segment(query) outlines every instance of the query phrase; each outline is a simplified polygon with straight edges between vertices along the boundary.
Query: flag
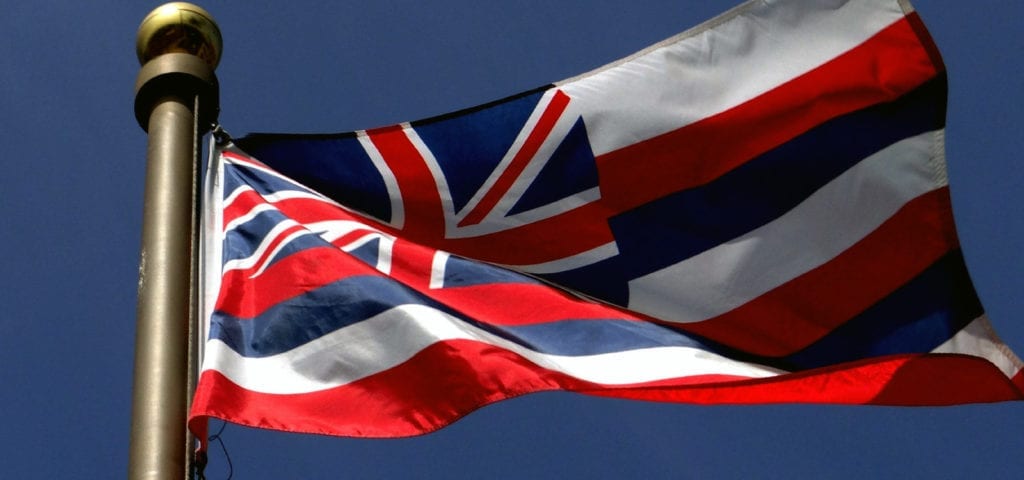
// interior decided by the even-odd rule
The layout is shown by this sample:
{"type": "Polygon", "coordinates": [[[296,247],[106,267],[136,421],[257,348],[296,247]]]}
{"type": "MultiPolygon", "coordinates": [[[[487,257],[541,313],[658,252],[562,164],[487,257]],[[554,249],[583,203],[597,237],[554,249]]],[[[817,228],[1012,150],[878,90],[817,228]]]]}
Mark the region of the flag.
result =
{"type": "Polygon", "coordinates": [[[941,58],[919,17],[901,0],[784,0],[747,2],[704,24],[596,71],[465,111],[390,127],[328,135],[254,134],[220,148],[207,179],[204,232],[208,334],[190,424],[202,439],[208,416],[265,429],[367,437],[398,437],[432,432],[487,404],[532,392],[556,390],[653,401],[740,404],[794,402],[906,405],[934,405],[1021,400],[1024,364],[994,334],[971,283],[953,225],[943,148],[947,80],[941,58]]]}

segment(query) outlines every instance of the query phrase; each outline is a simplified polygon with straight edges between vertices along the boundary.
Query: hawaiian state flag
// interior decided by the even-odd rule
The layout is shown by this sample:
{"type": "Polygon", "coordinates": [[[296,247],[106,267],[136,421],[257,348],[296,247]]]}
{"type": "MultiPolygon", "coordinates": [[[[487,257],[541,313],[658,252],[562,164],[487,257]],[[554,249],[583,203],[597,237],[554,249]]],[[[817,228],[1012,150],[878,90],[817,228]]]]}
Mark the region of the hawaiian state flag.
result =
{"type": "Polygon", "coordinates": [[[687,403],[819,402],[856,404],[935,405],[1024,399],[1024,364],[994,335],[969,279],[952,220],[943,151],[946,81],[942,60],[917,15],[901,0],[782,0],[748,2],[707,23],[597,71],[470,110],[385,128],[330,135],[252,135],[220,149],[207,185],[205,253],[208,336],[191,419],[194,431],[203,432],[207,416],[256,427],[336,435],[396,437],[433,431],[488,403],[536,391],[563,390],[604,396],[687,403]]]}

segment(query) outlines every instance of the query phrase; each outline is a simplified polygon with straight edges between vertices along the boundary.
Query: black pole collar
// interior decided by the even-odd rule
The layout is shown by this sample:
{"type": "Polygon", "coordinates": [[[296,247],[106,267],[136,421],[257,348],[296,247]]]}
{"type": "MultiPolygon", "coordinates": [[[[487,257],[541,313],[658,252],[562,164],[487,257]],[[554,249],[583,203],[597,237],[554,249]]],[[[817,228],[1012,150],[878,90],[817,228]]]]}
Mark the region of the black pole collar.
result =
{"type": "Polygon", "coordinates": [[[194,98],[199,96],[199,123],[202,135],[216,122],[219,112],[219,86],[217,78],[212,69],[201,58],[185,53],[168,53],[156,57],[141,67],[135,86],[135,116],[142,129],[148,132],[149,117],[155,104],[162,98],[172,97],[190,106],[194,98]]]}

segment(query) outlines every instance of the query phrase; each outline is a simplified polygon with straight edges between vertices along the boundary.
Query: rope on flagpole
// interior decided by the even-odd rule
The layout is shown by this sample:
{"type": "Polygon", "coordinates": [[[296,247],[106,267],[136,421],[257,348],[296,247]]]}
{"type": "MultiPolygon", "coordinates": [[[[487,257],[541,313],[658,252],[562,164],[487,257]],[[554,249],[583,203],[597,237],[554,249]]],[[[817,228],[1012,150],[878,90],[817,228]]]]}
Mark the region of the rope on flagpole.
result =
{"type": "MultiPolygon", "coordinates": [[[[214,434],[208,437],[209,442],[217,441],[220,445],[222,451],[228,466],[228,475],[225,480],[231,480],[233,477],[233,465],[227,448],[222,436],[228,422],[223,421],[220,429],[214,434]]],[[[208,460],[207,454],[205,452],[200,455],[197,455],[196,462],[198,480],[206,480],[205,471],[208,460]]]]}

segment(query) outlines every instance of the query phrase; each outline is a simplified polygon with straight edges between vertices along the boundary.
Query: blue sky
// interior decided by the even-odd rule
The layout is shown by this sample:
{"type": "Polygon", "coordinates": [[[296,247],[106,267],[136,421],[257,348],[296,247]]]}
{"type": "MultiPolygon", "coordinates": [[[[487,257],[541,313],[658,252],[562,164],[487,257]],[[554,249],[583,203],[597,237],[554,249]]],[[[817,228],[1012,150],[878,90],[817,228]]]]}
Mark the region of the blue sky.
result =
{"type": "MultiPolygon", "coordinates": [[[[0,16],[0,216],[0,273],[0,458],[5,478],[117,478],[126,472],[136,291],[146,140],[132,113],[133,85],[139,69],[133,49],[138,22],[159,3],[99,1],[84,2],[14,2],[0,16]]],[[[899,408],[820,406],[706,407],[645,403],[546,392],[487,407],[435,434],[404,440],[355,440],[258,431],[230,425],[224,433],[238,479],[324,478],[1016,478],[1024,465],[1024,411],[1019,403],[945,408],[899,408]]],[[[588,71],[684,30],[731,7],[738,0],[438,2],[210,1],[201,4],[217,17],[226,43],[220,68],[222,124],[237,136],[251,131],[330,132],[382,126],[469,107],[588,71]]],[[[1024,322],[1020,321],[1024,230],[1020,127],[1024,74],[1019,58],[1024,48],[1024,6],[1021,2],[922,0],[915,3],[943,53],[951,77],[947,151],[955,215],[970,273],[997,330],[1014,350],[1024,353],[1024,322]]],[[[215,444],[208,477],[224,478],[228,467],[215,444]]]]}

